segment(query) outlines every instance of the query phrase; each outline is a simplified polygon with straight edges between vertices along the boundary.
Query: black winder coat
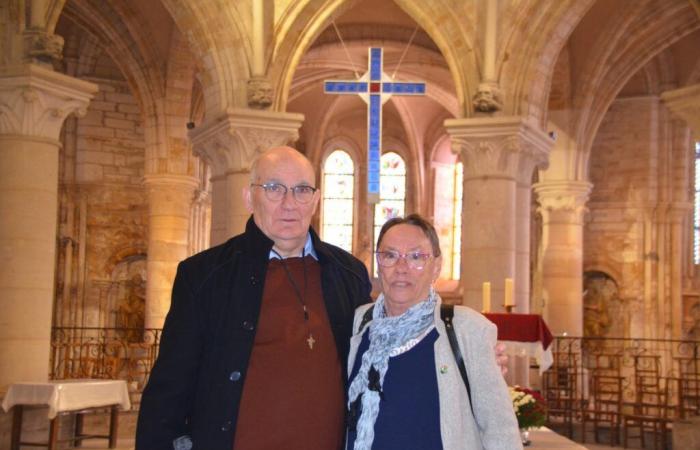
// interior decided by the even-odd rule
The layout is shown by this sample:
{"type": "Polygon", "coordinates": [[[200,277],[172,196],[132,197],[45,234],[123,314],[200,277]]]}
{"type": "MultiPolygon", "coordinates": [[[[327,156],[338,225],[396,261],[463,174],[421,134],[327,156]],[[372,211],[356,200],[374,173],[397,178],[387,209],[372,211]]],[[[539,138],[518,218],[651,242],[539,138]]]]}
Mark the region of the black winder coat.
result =
{"type": "MultiPolygon", "coordinates": [[[[230,450],[233,445],[239,406],[248,363],[252,351],[272,242],[256,225],[250,217],[245,232],[220,245],[193,256],[180,263],[173,288],[171,306],[164,325],[158,357],[142,397],[136,435],[136,450],[173,450],[173,440],[186,434],[191,437],[194,450],[230,450]]],[[[353,315],[356,307],[370,301],[371,284],[364,264],[345,251],[321,241],[314,231],[310,229],[313,245],[319,260],[324,301],[345,375],[353,315]]]]}

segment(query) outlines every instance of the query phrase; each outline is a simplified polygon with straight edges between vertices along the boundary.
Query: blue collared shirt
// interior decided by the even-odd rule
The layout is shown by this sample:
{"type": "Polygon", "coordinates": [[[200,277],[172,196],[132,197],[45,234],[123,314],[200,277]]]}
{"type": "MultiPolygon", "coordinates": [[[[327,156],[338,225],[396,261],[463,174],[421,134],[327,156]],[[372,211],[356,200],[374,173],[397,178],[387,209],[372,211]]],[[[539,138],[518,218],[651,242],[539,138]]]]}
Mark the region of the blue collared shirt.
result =
{"type": "MultiPolygon", "coordinates": [[[[310,233],[307,233],[307,239],[304,246],[302,254],[298,256],[300,257],[303,255],[309,255],[318,261],[318,257],[313,247],[310,233]]],[[[282,259],[279,254],[272,250],[271,250],[269,255],[269,259],[282,259]]]]}

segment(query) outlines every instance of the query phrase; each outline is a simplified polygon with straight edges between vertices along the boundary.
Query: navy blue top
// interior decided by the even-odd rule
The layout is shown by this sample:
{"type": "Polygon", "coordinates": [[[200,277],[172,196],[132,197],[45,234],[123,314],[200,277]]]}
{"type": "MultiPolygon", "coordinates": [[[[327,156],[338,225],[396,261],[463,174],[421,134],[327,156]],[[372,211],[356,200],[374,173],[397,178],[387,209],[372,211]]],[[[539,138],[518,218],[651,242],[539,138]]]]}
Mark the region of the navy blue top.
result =
{"type": "MultiPolygon", "coordinates": [[[[372,450],[435,450],[443,448],[441,439],[440,428],[439,400],[434,351],[434,344],[438,337],[437,329],[433,329],[415,346],[406,352],[390,358],[383,386],[384,398],[380,400],[379,411],[375,426],[375,433],[372,450]]],[[[361,365],[362,356],[369,346],[369,331],[362,338],[350,377],[350,383],[354,379],[361,365]]],[[[348,430],[348,450],[353,448],[357,431],[348,430]]]]}

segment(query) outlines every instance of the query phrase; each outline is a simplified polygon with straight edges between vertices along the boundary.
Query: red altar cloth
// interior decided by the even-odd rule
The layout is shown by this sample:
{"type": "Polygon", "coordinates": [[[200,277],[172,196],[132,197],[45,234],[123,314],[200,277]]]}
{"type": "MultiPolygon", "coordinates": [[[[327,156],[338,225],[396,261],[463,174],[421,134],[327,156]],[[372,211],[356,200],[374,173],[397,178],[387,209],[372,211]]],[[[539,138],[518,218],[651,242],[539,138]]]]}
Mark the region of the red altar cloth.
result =
{"type": "Polygon", "coordinates": [[[505,341],[528,342],[541,342],[543,349],[547,350],[553,338],[552,335],[546,324],[540,315],[534,314],[494,313],[483,313],[487,318],[497,325],[498,331],[498,341],[505,341]]]}

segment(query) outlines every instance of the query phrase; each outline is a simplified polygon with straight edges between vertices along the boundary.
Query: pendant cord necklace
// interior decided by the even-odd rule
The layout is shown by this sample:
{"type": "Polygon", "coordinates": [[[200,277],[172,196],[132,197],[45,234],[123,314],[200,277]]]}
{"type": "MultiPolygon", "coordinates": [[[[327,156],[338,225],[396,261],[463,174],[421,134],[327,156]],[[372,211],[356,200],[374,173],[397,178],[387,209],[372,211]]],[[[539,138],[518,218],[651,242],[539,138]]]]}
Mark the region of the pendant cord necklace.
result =
{"type": "Polygon", "coordinates": [[[293,278],[282,256],[276,251],[273,248],[272,251],[280,258],[280,262],[291,285],[302,308],[304,320],[308,333],[308,337],[306,341],[310,349],[313,349],[313,346],[316,341],[313,336],[310,328],[309,319],[309,312],[306,305],[305,298],[307,291],[308,282],[307,277],[307,273],[305,259],[305,249],[302,250],[302,261],[304,284],[304,293],[303,297],[299,287],[293,278]]]}

